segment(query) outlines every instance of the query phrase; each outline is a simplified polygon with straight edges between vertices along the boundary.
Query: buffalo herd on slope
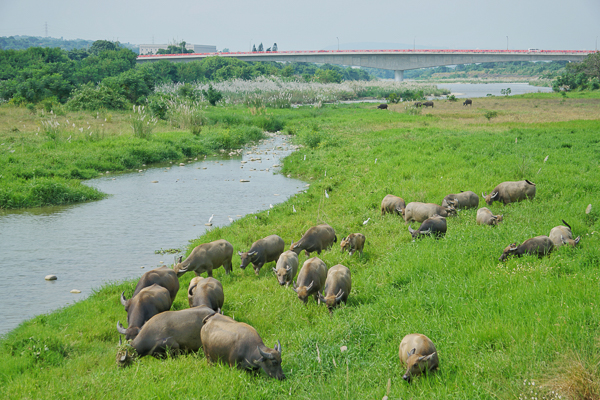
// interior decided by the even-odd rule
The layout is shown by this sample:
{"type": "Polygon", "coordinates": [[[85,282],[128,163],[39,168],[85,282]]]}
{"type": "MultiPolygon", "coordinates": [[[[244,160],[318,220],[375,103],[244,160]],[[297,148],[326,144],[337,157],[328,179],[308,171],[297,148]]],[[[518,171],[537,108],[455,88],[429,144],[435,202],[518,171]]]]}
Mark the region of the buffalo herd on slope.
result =
{"type": "MultiPolygon", "coordinates": [[[[117,321],[117,330],[129,340],[127,345],[118,347],[117,365],[128,366],[134,359],[148,355],[159,357],[169,351],[198,351],[201,347],[209,362],[224,362],[242,369],[255,370],[263,369],[270,377],[285,379],[281,365],[281,345],[278,341],[274,348],[267,348],[253,326],[235,320],[221,313],[225,298],[222,284],[212,276],[213,270],[222,266],[228,275],[232,269],[233,246],[225,239],[198,245],[184,261],[181,256],[172,268],[164,266],[147,272],[140,278],[130,299],[121,294],[121,301],[127,314],[127,330],[117,321]],[[179,289],[179,277],[192,270],[196,275],[189,284],[188,293],[189,310],[169,311],[179,289]],[[209,275],[205,279],[199,275],[205,272],[209,275]]],[[[325,303],[330,313],[342,302],[346,302],[351,290],[351,271],[340,263],[328,269],[325,263],[318,257],[307,258],[298,272],[298,255],[304,250],[307,257],[312,253],[328,249],[338,240],[334,229],[325,223],[311,228],[286,251],[283,239],[276,234],[255,241],[247,252],[238,252],[243,270],[251,263],[257,276],[265,263],[277,262],[273,270],[280,285],[292,286],[299,299],[306,303],[311,295],[318,303],[325,303]]],[[[479,207],[479,196],[469,191],[445,196],[441,204],[412,202],[407,204],[401,197],[386,195],[381,204],[381,214],[392,213],[403,217],[414,240],[423,236],[443,237],[447,230],[446,216],[456,215],[458,210],[479,207]],[[421,222],[419,229],[413,229],[410,222],[421,222]]],[[[408,381],[425,371],[437,368],[439,362],[434,343],[424,335],[415,333],[404,336],[399,347],[399,358],[407,368],[403,378],[408,381]]],[[[565,244],[575,247],[581,238],[574,239],[569,225],[563,220],[564,225],[553,228],[548,236],[537,236],[518,245],[514,242],[504,249],[499,261],[506,260],[508,256],[536,255],[540,257],[565,244]]],[[[524,181],[500,183],[489,195],[481,193],[488,206],[497,201],[507,204],[536,197],[535,183],[524,181]]],[[[351,257],[356,251],[362,256],[366,236],[360,233],[353,233],[341,240],[341,252],[347,250],[351,257]]],[[[495,215],[486,207],[477,210],[476,223],[484,225],[496,225],[504,220],[502,215],[495,215]]]]}

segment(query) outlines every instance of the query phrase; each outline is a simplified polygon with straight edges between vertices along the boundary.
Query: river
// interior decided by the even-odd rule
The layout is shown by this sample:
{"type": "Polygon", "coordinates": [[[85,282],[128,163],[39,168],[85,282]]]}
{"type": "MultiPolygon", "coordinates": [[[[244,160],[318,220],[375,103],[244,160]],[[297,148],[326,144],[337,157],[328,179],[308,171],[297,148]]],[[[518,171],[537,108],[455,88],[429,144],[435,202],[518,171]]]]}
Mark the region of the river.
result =
{"type": "Polygon", "coordinates": [[[270,208],[269,204],[281,203],[305,188],[305,183],[276,173],[281,159],[295,150],[283,136],[273,136],[235,156],[212,156],[200,161],[189,161],[183,167],[176,163],[145,168],[139,172],[106,175],[85,183],[111,195],[104,200],[74,205],[0,212],[0,270],[4,278],[0,282],[0,334],[8,332],[25,320],[39,314],[46,313],[85,298],[105,283],[136,278],[149,269],[160,265],[173,263],[174,254],[155,254],[155,250],[177,248],[185,251],[190,239],[197,238],[210,228],[205,225],[213,213],[212,227],[223,226],[247,214],[270,208]],[[44,276],[54,273],[59,279],[45,282],[44,276]],[[81,290],[79,294],[70,293],[71,289],[81,290]]]}
{"type": "Polygon", "coordinates": [[[530,93],[544,92],[542,93],[552,92],[552,88],[549,87],[533,86],[526,83],[446,83],[438,83],[437,86],[441,89],[447,89],[458,98],[469,98],[486,97],[488,93],[497,96],[502,96],[501,90],[509,88],[511,89],[511,95],[530,93]]]}

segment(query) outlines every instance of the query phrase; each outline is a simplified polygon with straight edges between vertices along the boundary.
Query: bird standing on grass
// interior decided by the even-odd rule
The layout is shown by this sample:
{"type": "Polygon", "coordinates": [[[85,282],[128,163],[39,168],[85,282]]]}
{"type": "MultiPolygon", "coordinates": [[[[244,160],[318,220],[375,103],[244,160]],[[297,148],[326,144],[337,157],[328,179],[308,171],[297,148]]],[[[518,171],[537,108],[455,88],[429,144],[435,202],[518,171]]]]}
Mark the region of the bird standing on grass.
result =
{"type": "Polygon", "coordinates": [[[369,222],[370,218],[370,217],[362,223],[364,224],[362,225],[365,225],[369,222]]]}

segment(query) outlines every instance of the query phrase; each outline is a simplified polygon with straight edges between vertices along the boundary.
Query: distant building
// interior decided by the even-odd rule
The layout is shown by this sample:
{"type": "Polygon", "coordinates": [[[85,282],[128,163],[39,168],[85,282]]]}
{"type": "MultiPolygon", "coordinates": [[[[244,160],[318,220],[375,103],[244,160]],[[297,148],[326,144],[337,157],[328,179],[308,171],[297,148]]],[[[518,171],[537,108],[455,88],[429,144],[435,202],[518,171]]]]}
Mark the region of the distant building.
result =
{"type": "MultiPolygon", "coordinates": [[[[167,44],[140,44],[139,47],[139,55],[156,54],[159,49],[167,49],[169,45],[167,44]]],[[[212,45],[198,45],[186,43],[185,47],[187,51],[188,50],[193,50],[194,53],[210,53],[217,52],[216,46],[212,45]]]]}

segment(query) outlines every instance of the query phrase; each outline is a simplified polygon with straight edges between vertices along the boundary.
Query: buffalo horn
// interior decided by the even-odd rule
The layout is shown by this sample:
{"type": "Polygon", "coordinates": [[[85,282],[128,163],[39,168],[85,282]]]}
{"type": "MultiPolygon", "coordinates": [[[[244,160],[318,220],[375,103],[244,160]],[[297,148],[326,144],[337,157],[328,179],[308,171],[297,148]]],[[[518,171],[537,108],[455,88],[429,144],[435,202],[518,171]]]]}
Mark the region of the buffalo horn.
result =
{"type": "Polygon", "coordinates": [[[295,281],[292,281],[293,285],[293,289],[296,293],[297,292],[297,288],[296,283],[295,281]]]}
{"type": "Polygon", "coordinates": [[[123,352],[125,353],[120,357],[120,361],[123,362],[125,362],[127,358],[127,352],[123,352]]]}
{"type": "Polygon", "coordinates": [[[277,271],[275,267],[272,268],[273,272],[277,273],[277,271]]]}
{"type": "Polygon", "coordinates": [[[423,235],[430,235],[432,231],[432,229],[430,228],[426,231],[419,232],[423,235]]]}
{"type": "Polygon", "coordinates": [[[193,289],[196,288],[197,284],[196,282],[196,284],[190,287],[188,291],[188,295],[191,296],[193,296],[193,289]]]}
{"type": "Polygon", "coordinates": [[[344,292],[340,287],[340,289],[337,295],[336,296],[336,302],[342,301],[341,300],[344,294],[344,292]]]}
{"type": "Polygon", "coordinates": [[[277,344],[275,347],[275,350],[279,352],[280,353],[282,352],[282,348],[279,340],[278,339],[277,344]]]}
{"type": "Polygon", "coordinates": [[[124,335],[127,334],[127,331],[121,324],[119,320],[117,324],[117,329],[119,333],[124,335]]]}
{"type": "Polygon", "coordinates": [[[273,359],[276,357],[273,354],[262,351],[258,345],[257,348],[262,357],[268,359],[273,359]]]}
{"type": "Polygon", "coordinates": [[[491,198],[496,198],[498,196],[498,192],[494,192],[493,194],[492,192],[491,198]]]}
{"type": "Polygon", "coordinates": [[[239,251],[238,250],[238,255],[242,256],[243,253],[239,251]]]}
{"type": "Polygon", "coordinates": [[[578,236],[574,241],[576,245],[578,244],[581,239],[581,236],[578,236]]]}
{"type": "Polygon", "coordinates": [[[320,293],[318,293],[319,300],[324,303],[326,302],[326,300],[324,296],[320,293]]]}
{"type": "Polygon", "coordinates": [[[412,234],[416,231],[409,225],[408,229],[411,234],[412,234]]]}
{"type": "Polygon", "coordinates": [[[181,255],[178,260],[178,263],[181,263],[183,259],[181,255]]]}
{"type": "Polygon", "coordinates": [[[249,256],[253,255],[257,253],[257,251],[250,251],[252,252],[248,252],[248,254],[249,256]]]}
{"type": "Polygon", "coordinates": [[[310,286],[309,284],[306,288],[307,291],[311,291],[309,290],[313,287],[314,281],[311,281],[310,286]]]}
{"type": "Polygon", "coordinates": [[[122,292],[121,297],[120,299],[123,306],[126,306],[127,304],[127,300],[124,296],[124,292],[122,292]]]}
{"type": "Polygon", "coordinates": [[[482,197],[486,198],[485,197],[487,196],[487,192],[482,192],[482,197]]]}

